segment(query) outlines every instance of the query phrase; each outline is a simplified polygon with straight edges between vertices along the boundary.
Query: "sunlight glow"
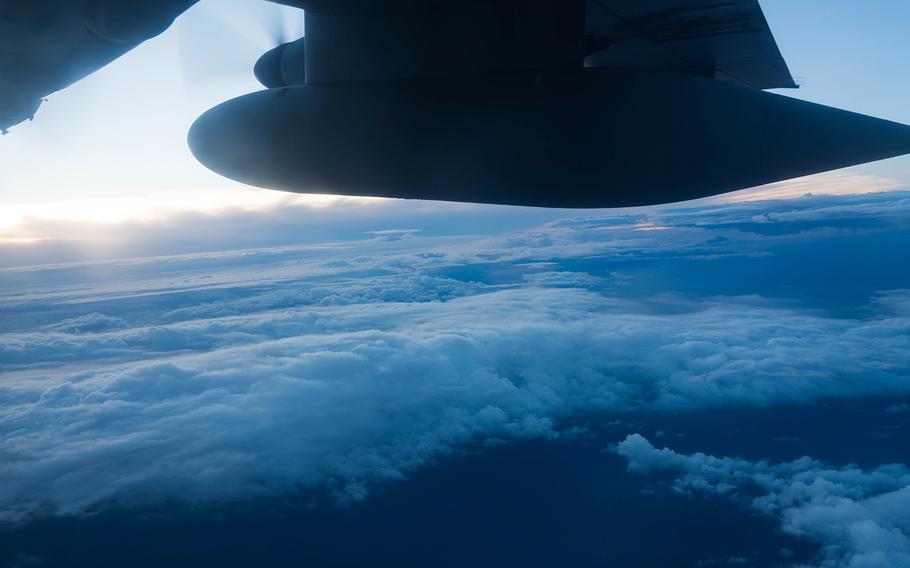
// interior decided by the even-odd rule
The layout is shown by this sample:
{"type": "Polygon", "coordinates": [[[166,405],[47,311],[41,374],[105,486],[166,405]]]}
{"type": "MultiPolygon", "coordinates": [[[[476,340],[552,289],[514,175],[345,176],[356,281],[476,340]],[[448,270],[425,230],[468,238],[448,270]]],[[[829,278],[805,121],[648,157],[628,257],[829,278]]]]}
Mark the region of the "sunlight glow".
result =
{"type": "Polygon", "coordinates": [[[342,199],[354,199],[367,202],[370,198],[351,198],[328,195],[305,195],[265,190],[238,188],[234,189],[200,190],[155,193],[150,195],[115,198],[84,198],[52,202],[5,205],[0,208],[0,234],[6,242],[32,240],[36,237],[16,231],[29,223],[48,221],[80,223],[98,223],[107,224],[135,221],[145,222],[158,221],[178,213],[199,213],[213,215],[239,210],[258,211],[283,206],[306,206],[316,208],[326,207],[342,199]]]}
{"type": "Polygon", "coordinates": [[[877,193],[907,189],[906,183],[888,177],[857,173],[852,171],[833,171],[761,186],[708,198],[710,202],[728,203],[798,198],[810,195],[841,195],[877,193]]]}

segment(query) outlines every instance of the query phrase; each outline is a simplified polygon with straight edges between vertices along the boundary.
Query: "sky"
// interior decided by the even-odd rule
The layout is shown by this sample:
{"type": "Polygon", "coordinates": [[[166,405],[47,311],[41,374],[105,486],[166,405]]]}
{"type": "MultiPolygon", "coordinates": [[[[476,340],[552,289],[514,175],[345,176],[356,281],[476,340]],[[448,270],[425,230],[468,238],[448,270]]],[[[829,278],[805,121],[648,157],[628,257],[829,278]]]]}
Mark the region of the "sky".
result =
{"type": "MultiPolygon", "coordinates": [[[[291,33],[300,22],[288,11],[235,0],[204,1],[166,34],[49,101],[36,118],[0,140],[0,566],[416,566],[509,565],[880,568],[910,566],[910,300],[910,162],[903,158],[690,203],[622,210],[557,210],[393,200],[298,196],[241,187],[196,165],[184,142],[193,118],[221,100],[257,89],[249,69],[270,41],[264,30],[278,17],[291,33]],[[180,65],[213,68],[206,82],[190,82],[180,65]]],[[[905,2],[762,2],[785,56],[804,88],[788,95],[910,123],[905,2]]]]}

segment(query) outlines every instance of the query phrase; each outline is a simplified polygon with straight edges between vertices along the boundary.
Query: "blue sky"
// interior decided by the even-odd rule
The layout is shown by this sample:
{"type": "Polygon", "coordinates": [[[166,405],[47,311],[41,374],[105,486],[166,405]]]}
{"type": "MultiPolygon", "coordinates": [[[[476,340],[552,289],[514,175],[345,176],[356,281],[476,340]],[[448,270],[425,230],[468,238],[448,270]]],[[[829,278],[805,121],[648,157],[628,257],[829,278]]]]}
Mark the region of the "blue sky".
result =
{"type": "MultiPolygon", "coordinates": [[[[35,120],[0,140],[0,566],[322,565],[329,566],[526,565],[906,567],[910,561],[910,279],[910,162],[904,158],[691,203],[640,209],[571,211],[391,200],[312,198],[244,188],[196,165],[185,145],[185,131],[199,113],[225,99],[257,88],[249,69],[270,42],[262,30],[242,23],[284,17],[289,30],[300,24],[288,11],[239,0],[204,0],[174,30],[54,98],[35,120]],[[217,70],[205,84],[185,80],[180,51],[187,52],[217,70]]],[[[909,123],[907,2],[763,1],[785,56],[805,87],[789,95],[909,123]]]]}

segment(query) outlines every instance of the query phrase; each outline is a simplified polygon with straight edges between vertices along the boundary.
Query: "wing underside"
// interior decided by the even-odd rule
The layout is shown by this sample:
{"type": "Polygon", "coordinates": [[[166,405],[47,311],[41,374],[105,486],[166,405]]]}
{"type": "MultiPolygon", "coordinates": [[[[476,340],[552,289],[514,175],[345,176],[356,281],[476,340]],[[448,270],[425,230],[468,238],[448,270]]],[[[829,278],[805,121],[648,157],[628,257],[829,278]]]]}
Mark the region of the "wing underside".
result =
{"type": "Polygon", "coordinates": [[[306,36],[280,54],[282,73],[268,73],[270,90],[226,102],[200,118],[190,133],[190,144],[200,161],[229,177],[256,185],[293,191],[559,207],[614,207],[688,200],[909,153],[910,128],[763,91],[795,85],[757,0],[298,0],[307,11],[306,36]]]}
{"type": "MultiPolygon", "coordinates": [[[[306,10],[305,37],[271,48],[256,64],[255,74],[268,89],[224,103],[201,116],[189,133],[191,151],[209,168],[248,184],[302,193],[325,193],[557,207],[608,207],[651,204],[697,198],[910,153],[910,127],[769,93],[765,89],[796,87],[757,0],[277,0],[306,10]]],[[[0,130],[32,117],[43,96],[67,86],[160,32],[194,0],[0,0],[0,130]]]]}
{"type": "Polygon", "coordinates": [[[760,89],[796,88],[794,81],[757,0],[587,0],[586,32],[592,52],[587,58],[586,64],[595,67],[662,70],[690,73],[760,89]]]}
{"type": "Polygon", "coordinates": [[[797,87],[757,0],[501,0],[448,0],[428,1],[388,0],[385,11],[376,8],[384,2],[370,3],[373,9],[356,17],[340,8],[350,1],[302,0],[295,3],[311,9],[307,20],[308,80],[309,84],[479,73],[583,64],[590,67],[683,72],[760,89],[797,87]]]}

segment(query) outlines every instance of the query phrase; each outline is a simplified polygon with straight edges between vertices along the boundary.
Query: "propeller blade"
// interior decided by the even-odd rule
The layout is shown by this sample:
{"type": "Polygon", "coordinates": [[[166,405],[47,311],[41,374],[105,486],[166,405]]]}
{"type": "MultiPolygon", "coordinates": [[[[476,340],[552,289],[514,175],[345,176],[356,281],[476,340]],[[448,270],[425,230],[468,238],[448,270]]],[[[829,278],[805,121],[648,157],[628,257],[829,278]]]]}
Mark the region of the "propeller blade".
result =
{"type": "Polygon", "coordinates": [[[184,82],[188,91],[196,91],[207,84],[224,81],[234,81],[241,77],[250,78],[252,87],[254,65],[264,53],[277,47],[300,38],[303,34],[303,10],[267,3],[252,3],[241,0],[218,0],[218,2],[202,2],[180,19],[178,28],[180,59],[184,82]]]}

